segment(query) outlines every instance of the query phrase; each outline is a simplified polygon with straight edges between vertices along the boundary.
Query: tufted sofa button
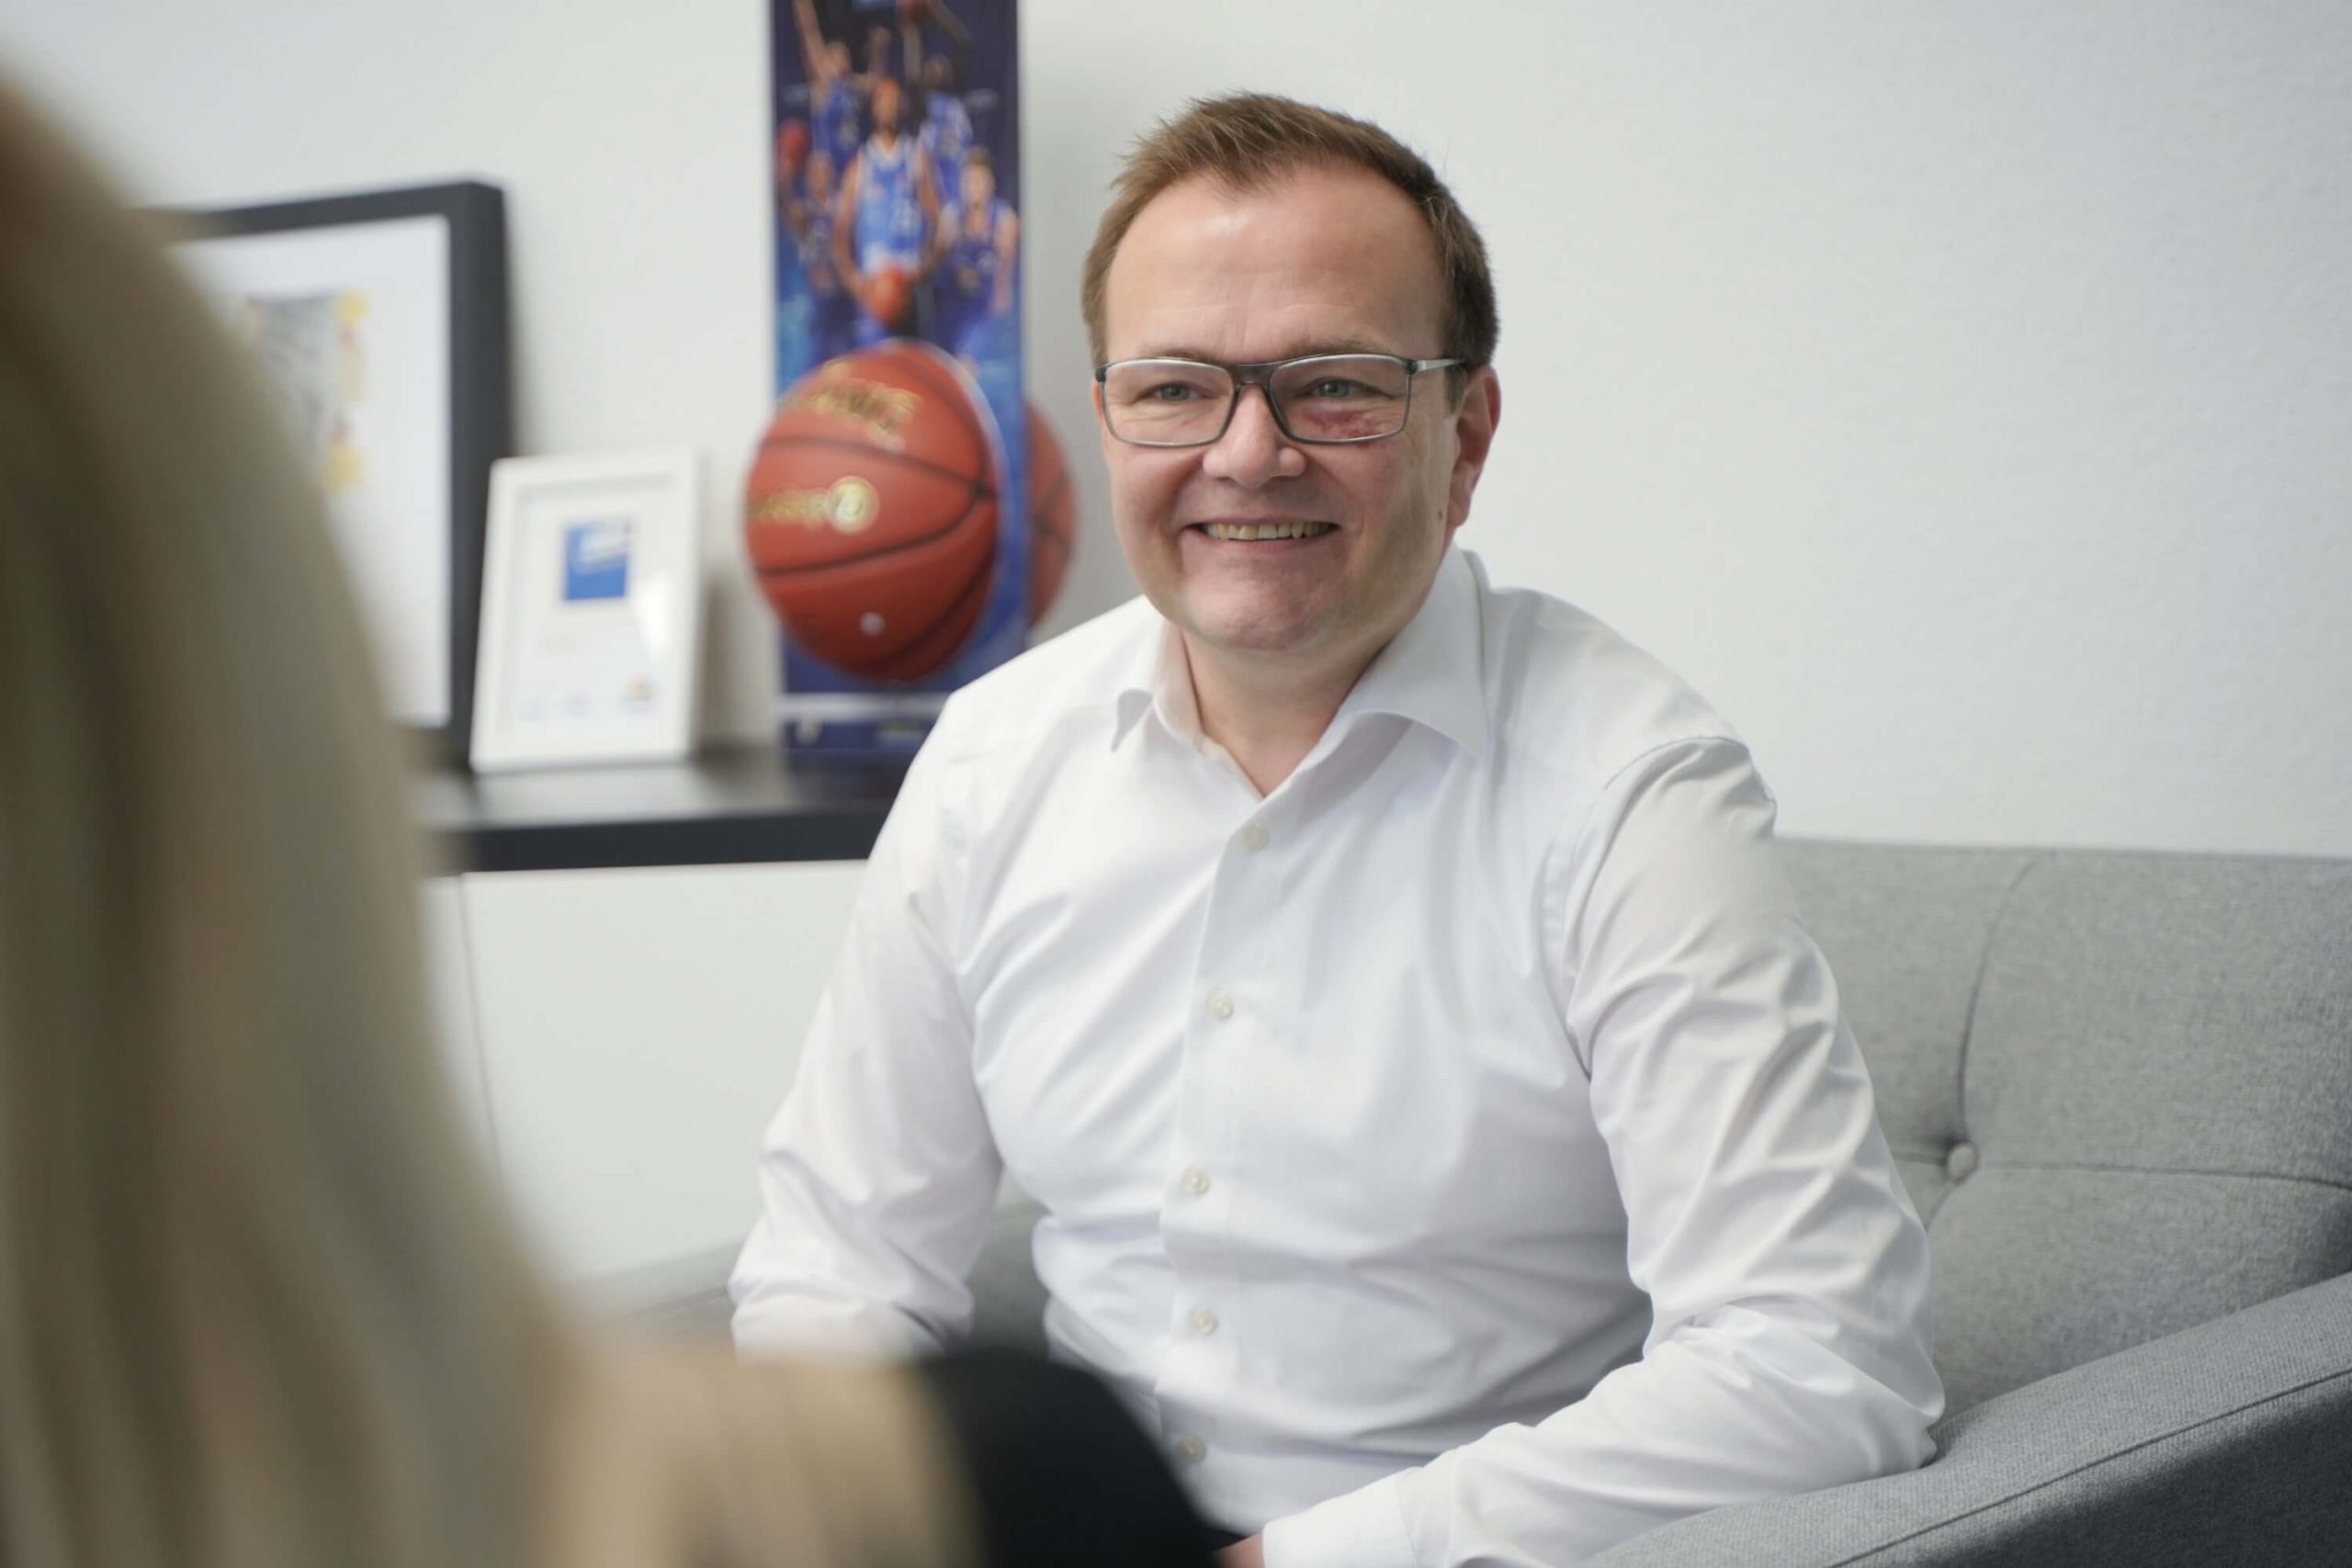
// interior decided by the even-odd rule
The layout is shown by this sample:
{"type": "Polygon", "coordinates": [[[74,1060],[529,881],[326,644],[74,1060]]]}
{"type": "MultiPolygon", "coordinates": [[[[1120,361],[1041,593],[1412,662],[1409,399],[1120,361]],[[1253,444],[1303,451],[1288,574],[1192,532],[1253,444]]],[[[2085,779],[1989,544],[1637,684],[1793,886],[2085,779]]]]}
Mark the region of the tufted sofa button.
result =
{"type": "Polygon", "coordinates": [[[1954,1182],[1962,1182],[1976,1171],[1979,1162],[1977,1148],[1971,1143],[1963,1141],[1955,1145],[1948,1153],[1946,1166],[1948,1177],[1954,1182]]]}

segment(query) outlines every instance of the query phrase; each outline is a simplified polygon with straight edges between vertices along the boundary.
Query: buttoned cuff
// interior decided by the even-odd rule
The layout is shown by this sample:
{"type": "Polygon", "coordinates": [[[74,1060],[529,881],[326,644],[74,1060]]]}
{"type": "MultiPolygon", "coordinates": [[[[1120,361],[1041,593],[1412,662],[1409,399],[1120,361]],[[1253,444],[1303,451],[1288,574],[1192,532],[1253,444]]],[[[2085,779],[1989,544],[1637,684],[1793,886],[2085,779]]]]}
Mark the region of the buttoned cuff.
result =
{"type": "Polygon", "coordinates": [[[1402,1476],[1392,1476],[1269,1524],[1262,1532],[1265,1568],[1420,1568],[1405,1520],[1401,1495],[1402,1476]]]}

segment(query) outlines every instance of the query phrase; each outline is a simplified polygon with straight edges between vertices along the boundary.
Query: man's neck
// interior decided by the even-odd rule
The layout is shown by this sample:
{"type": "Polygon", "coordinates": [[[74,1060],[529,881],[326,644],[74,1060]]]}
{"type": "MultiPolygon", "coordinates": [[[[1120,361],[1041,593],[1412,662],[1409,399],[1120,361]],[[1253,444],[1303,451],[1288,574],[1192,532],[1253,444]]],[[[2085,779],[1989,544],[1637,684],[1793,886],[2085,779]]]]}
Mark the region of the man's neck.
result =
{"type": "Polygon", "coordinates": [[[1311,752],[1374,655],[1351,656],[1318,670],[1303,670],[1276,658],[1259,662],[1224,657],[1201,648],[1187,637],[1184,644],[1202,733],[1226,750],[1261,795],[1271,795],[1311,752]]]}

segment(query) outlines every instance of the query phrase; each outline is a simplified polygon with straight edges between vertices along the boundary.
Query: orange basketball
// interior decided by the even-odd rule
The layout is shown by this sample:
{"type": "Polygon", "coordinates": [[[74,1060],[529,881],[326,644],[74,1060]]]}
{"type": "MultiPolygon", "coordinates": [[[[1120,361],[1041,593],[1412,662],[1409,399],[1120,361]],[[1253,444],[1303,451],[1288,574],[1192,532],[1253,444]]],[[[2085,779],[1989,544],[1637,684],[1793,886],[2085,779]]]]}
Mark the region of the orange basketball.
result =
{"type": "Polygon", "coordinates": [[[978,620],[993,577],[998,520],[996,461],[986,412],[951,358],[924,343],[899,340],[824,363],[790,389],[763,440],[747,482],[746,546],[765,597],[802,649],[846,672],[876,681],[906,682],[940,670],[956,653],[978,620]]]}
{"type": "Polygon", "coordinates": [[[903,268],[886,265],[869,276],[866,293],[862,302],[869,314],[882,326],[894,332],[900,330],[906,322],[913,299],[913,284],[910,274],[903,268]]]}
{"type": "Polygon", "coordinates": [[[1074,491],[1062,449],[1042,411],[1033,401],[1027,405],[1027,487],[1030,500],[1028,619],[1033,626],[1042,620],[1060,588],[1075,540],[1074,491]]]}

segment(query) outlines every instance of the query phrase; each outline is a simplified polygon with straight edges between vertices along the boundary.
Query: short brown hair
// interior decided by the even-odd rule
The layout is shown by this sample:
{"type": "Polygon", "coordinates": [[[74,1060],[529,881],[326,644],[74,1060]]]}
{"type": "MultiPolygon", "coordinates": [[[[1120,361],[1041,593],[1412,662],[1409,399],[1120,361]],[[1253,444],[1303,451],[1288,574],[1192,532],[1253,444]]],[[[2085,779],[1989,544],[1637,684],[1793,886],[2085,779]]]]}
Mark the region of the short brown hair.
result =
{"type": "Polygon", "coordinates": [[[1427,161],[1379,126],[1346,115],[1275,95],[1248,93],[1196,101],[1138,141],[1114,186],[1114,199],[1102,220],[1084,266],[1080,301],[1093,357],[1101,363],[1105,352],[1106,277],[1118,248],[1140,211],[1162,192],[1187,179],[1204,175],[1234,192],[1252,192],[1301,167],[1359,165],[1388,181],[1416,204],[1430,231],[1447,293],[1442,355],[1478,367],[1491,363],[1499,330],[1496,299],[1484,245],[1476,227],[1427,161]]]}

